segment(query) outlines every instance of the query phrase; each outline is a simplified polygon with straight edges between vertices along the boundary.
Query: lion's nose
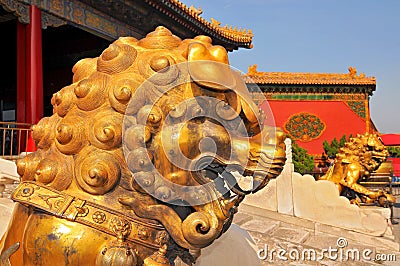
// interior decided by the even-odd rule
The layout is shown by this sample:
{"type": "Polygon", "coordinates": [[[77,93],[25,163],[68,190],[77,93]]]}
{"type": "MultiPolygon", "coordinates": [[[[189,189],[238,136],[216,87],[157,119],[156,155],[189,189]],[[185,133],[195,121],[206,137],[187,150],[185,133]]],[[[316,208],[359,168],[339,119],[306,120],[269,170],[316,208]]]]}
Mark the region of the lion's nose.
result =
{"type": "Polygon", "coordinates": [[[280,144],[284,142],[284,141],[287,137],[287,136],[283,131],[281,128],[276,128],[276,134],[275,132],[276,140],[277,144],[280,144]]]}
{"type": "Polygon", "coordinates": [[[264,127],[264,129],[262,133],[263,137],[264,143],[269,144],[275,145],[277,146],[284,147],[284,140],[286,139],[287,135],[283,132],[281,128],[275,127],[264,127]]]}

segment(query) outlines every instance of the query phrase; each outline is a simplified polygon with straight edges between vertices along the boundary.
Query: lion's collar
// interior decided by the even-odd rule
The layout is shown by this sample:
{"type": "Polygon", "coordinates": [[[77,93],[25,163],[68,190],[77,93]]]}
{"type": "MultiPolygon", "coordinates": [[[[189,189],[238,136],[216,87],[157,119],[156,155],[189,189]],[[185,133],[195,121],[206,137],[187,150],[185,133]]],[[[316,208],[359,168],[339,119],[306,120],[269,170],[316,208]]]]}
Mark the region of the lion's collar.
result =
{"type": "Polygon", "coordinates": [[[168,234],[162,225],[151,224],[136,220],[119,212],[97,204],[93,203],[54,189],[39,183],[31,181],[24,181],[19,184],[12,195],[12,199],[17,202],[56,217],[79,223],[96,229],[104,233],[117,237],[122,237],[127,240],[157,250],[160,246],[159,239],[164,238],[168,234]],[[118,230],[118,225],[124,225],[124,231],[118,230]]]}

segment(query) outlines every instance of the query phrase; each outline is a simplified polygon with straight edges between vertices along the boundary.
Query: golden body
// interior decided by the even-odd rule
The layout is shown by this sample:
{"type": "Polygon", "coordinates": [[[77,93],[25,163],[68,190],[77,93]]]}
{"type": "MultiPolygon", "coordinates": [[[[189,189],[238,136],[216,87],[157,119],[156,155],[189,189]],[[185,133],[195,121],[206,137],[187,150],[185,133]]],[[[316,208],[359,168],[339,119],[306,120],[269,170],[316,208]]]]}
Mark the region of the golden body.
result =
{"type": "Polygon", "coordinates": [[[0,265],[7,265],[9,256],[12,265],[111,265],[169,265],[177,256],[189,264],[194,261],[201,248],[209,245],[228,228],[238,205],[246,194],[258,191],[281,172],[285,159],[283,134],[272,127],[263,126],[260,114],[240,77],[229,69],[227,54],[223,47],[212,45],[209,37],[201,36],[188,40],[181,40],[164,27],[159,27],[140,41],[126,36],[115,41],[97,58],[80,60],[74,67],[73,83],[57,92],[52,99],[55,114],[41,120],[32,132],[39,150],[16,163],[22,182],[12,197],[18,202],[7,231],[0,243],[0,265]],[[253,177],[253,190],[245,191],[233,183],[228,167],[253,177]],[[17,241],[21,247],[12,255],[16,248],[17,241]]]}

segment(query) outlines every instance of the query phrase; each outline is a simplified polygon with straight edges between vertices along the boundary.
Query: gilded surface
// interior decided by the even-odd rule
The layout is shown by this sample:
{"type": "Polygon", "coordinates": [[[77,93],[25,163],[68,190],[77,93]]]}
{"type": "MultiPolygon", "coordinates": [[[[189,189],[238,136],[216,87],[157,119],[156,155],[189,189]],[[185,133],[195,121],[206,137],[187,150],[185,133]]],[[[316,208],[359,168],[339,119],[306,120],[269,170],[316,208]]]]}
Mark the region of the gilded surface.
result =
{"type": "Polygon", "coordinates": [[[239,74],[229,69],[227,53],[222,46],[213,46],[209,37],[199,36],[194,39],[181,40],[164,27],[159,27],[140,41],[130,37],[120,38],[112,44],[97,58],[83,59],[73,67],[73,83],[57,92],[52,99],[54,114],[41,120],[32,131],[38,150],[16,163],[22,182],[12,196],[17,204],[7,232],[0,243],[1,265],[7,265],[9,257],[12,265],[171,265],[177,257],[188,264],[193,263],[203,247],[207,246],[228,229],[239,204],[247,194],[256,192],[281,172],[285,159],[283,133],[273,127],[263,126],[264,118],[252,100],[239,74]],[[246,190],[240,187],[231,172],[253,177],[253,188],[246,190]],[[19,248],[14,243],[22,243],[19,248]]]}
{"type": "Polygon", "coordinates": [[[334,164],[325,175],[319,179],[333,181],[339,189],[340,194],[346,189],[356,194],[360,198],[362,202],[373,202],[378,201],[382,206],[386,203],[394,203],[396,198],[392,195],[387,193],[382,190],[376,191],[372,191],[357,183],[363,177],[368,177],[373,171],[377,170],[382,163],[386,159],[389,154],[378,135],[365,133],[349,140],[336,156],[334,164]]]}

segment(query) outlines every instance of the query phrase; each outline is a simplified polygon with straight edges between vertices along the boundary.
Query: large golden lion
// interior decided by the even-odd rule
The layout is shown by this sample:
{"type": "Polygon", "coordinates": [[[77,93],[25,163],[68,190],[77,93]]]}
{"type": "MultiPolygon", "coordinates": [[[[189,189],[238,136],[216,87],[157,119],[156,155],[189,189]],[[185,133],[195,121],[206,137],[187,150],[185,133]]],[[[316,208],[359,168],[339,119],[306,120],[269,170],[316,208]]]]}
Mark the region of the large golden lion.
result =
{"type": "MultiPolygon", "coordinates": [[[[382,190],[372,191],[366,188],[358,183],[362,177],[369,177],[372,172],[378,169],[382,162],[386,159],[389,154],[378,135],[365,133],[367,134],[362,135],[358,134],[357,137],[351,138],[339,152],[336,156],[334,164],[325,175],[319,179],[333,181],[337,186],[339,190],[339,193],[343,194],[344,190],[348,190],[360,198],[361,202],[369,202],[367,203],[378,201],[380,205],[385,205],[386,201],[390,204],[395,202],[395,198],[382,190]]],[[[359,203],[356,199],[355,203],[359,203]]]]}
{"type": "Polygon", "coordinates": [[[209,37],[199,36],[193,39],[181,40],[164,27],[159,27],[140,41],[130,37],[120,38],[112,44],[97,58],[80,60],[73,68],[73,83],[57,92],[52,99],[54,114],[41,120],[32,130],[38,151],[17,162],[18,172],[21,176],[21,183],[12,196],[17,204],[8,229],[0,245],[3,252],[0,264],[7,264],[9,255],[12,265],[171,265],[178,257],[188,264],[192,264],[202,248],[209,245],[229,227],[238,205],[246,194],[258,191],[280,173],[285,160],[283,134],[274,128],[262,125],[262,116],[250,97],[238,73],[230,70],[226,50],[220,46],[213,46],[209,37]],[[253,176],[253,187],[249,190],[241,189],[230,171],[237,171],[246,176],[253,176]]]}

